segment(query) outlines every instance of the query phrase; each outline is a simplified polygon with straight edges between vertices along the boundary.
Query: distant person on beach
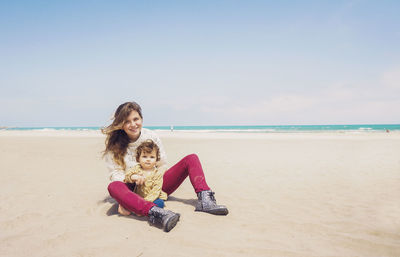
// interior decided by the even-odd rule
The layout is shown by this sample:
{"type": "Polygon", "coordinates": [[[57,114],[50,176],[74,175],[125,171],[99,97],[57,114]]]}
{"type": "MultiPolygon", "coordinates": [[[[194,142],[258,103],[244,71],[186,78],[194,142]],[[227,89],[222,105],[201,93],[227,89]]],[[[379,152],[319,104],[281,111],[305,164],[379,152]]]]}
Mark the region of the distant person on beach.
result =
{"type": "Polygon", "coordinates": [[[160,152],[158,147],[153,141],[149,139],[144,142],[137,147],[136,152],[136,160],[139,164],[128,170],[125,176],[124,183],[134,183],[134,192],[136,193],[146,200],[155,203],[159,207],[163,209],[165,205],[164,200],[167,200],[167,194],[162,191],[163,177],[162,171],[158,169],[156,165],[159,160],[160,162],[160,152]]]}
{"type": "MultiPolygon", "coordinates": [[[[138,146],[147,140],[151,140],[159,147],[160,158],[158,166],[161,170],[165,168],[166,162],[166,155],[161,141],[155,132],[142,127],[143,118],[141,107],[135,102],[127,102],[122,104],[116,109],[112,123],[101,131],[106,135],[104,156],[110,173],[110,182],[108,189],[111,196],[119,203],[118,212],[122,215],[128,215],[132,212],[138,215],[148,216],[151,223],[158,224],[167,232],[174,228],[179,219],[180,214],[158,207],[154,202],[148,201],[138,194],[130,190],[129,185],[124,182],[126,175],[130,169],[138,164],[135,157],[138,146]]],[[[190,180],[198,199],[195,210],[209,213],[217,215],[228,215],[228,210],[225,206],[217,204],[213,192],[207,184],[205,178],[199,158],[196,154],[189,154],[173,166],[166,170],[163,176],[162,190],[168,195],[172,194],[188,176],[190,180]]],[[[142,181],[137,181],[138,185],[142,181]]],[[[146,177],[143,182],[146,183],[146,177]]]]}

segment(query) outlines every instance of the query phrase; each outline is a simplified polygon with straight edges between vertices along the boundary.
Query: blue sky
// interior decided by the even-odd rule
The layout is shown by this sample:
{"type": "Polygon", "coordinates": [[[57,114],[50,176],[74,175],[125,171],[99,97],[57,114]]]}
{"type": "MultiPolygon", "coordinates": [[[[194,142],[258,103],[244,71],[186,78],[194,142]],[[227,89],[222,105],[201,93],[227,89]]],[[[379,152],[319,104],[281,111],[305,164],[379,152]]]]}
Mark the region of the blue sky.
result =
{"type": "Polygon", "coordinates": [[[400,1],[392,1],[157,1],[17,1],[0,1],[0,126],[102,126],[107,124],[113,112],[121,102],[135,100],[143,106],[145,125],[234,125],[400,123],[400,1]]]}

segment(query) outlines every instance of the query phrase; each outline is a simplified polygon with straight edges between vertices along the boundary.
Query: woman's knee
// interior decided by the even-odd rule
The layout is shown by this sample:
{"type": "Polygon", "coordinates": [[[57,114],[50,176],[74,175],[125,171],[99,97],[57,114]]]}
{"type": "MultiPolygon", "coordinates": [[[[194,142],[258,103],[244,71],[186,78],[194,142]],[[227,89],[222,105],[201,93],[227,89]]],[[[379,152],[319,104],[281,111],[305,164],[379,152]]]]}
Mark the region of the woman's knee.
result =
{"type": "Polygon", "coordinates": [[[191,154],[190,154],[185,157],[186,160],[190,161],[194,160],[198,161],[199,160],[199,156],[198,158],[197,154],[193,154],[195,153],[191,154]]]}
{"type": "Polygon", "coordinates": [[[111,182],[108,186],[108,190],[110,194],[111,195],[112,195],[117,191],[123,186],[125,186],[125,183],[124,183],[120,181],[115,181],[111,182]]]}
{"type": "Polygon", "coordinates": [[[186,167],[188,167],[201,166],[199,158],[197,155],[198,154],[190,154],[185,157],[184,156],[184,161],[186,165],[186,167]]]}

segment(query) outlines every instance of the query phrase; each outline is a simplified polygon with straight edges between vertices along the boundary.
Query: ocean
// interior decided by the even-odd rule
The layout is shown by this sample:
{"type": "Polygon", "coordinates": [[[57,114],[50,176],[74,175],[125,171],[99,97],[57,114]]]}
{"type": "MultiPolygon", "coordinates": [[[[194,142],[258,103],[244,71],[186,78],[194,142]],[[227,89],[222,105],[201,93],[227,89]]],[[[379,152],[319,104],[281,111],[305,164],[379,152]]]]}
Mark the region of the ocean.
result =
{"type": "MultiPolygon", "coordinates": [[[[251,133],[285,133],[308,132],[381,132],[400,131],[400,124],[363,124],[361,125],[354,124],[350,125],[266,125],[244,126],[144,126],[144,127],[152,130],[167,131],[180,131],[203,132],[227,132],[244,133],[242,132],[251,133]]],[[[44,131],[59,130],[63,130],[67,131],[70,130],[87,131],[100,130],[102,127],[1,127],[0,130],[40,130],[44,131]]]]}

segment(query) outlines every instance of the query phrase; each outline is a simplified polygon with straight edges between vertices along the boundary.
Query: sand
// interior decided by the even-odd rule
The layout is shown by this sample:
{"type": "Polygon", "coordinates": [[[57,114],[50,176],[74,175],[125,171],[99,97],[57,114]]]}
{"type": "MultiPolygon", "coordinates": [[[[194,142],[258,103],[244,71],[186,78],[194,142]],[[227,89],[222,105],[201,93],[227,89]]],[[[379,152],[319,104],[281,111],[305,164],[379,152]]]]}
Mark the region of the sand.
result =
{"type": "Polygon", "coordinates": [[[160,132],[171,165],[189,153],[197,153],[201,159],[208,183],[216,193],[218,202],[229,206],[229,216],[215,216],[204,213],[194,212],[195,194],[188,179],[170,198],[166,208],[181,213],[181,220],[171,232],[166,233],[147,222],[147,218],[134,216],[124,217],[116,214],[116,204],[107,193],[108,173],[100,157],[104,144],[104,138],[99,132],[15,131],[0,131],[1,184],[0,191],[0,256],[168,256],[360,256],[400,256],[400,133],[280,133],[273,134],[160,132]]]}

